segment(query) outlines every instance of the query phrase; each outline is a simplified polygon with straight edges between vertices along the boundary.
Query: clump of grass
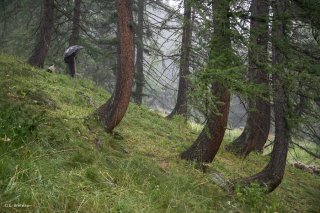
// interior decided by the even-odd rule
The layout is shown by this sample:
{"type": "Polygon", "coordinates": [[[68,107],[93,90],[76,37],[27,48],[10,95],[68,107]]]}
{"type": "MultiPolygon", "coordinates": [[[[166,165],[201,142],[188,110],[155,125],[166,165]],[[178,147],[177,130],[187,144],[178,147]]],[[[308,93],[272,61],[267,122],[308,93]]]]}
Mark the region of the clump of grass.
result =
{"type": "Polygon", "coordinates": [[[267,188],[262,187],[258,184],[253,182],[250,186],[242,187],[238,185],[237,184],[235,192],[237,202],[240,202],[243,208],[247,209],[247,212],[275,212],[279,209],[282,209],[282,203],[274,200],[273,199],[266,196],[267,188]]]}
{"type": "Polygon", "coordinates": [[[23,211],[32,212],[172,212],[224,212],[273,211],[284,212],[292,209],[299,212],[308,211],[318,211],[317,198],[319,194],[320,178],[289,167],[284,182],[275,192],[267,196],[263,196],[258,189],[239,191],[239,195],[231,196],[220,188],[211,178],[210,172],[217,170],[226,177],[232,179],[253,174],[261,170],[268,160],[268,156],[251,155],[245,160],[241,160],[221,148],[214,162],[209,165],[208,173],[203,173],[196,169],[195,164],[179,160],[179,153],[192,144],[201,129],[201,126],[187,123],[180,117],[169,120],[149,109],[131,104],[125,117],[113,135],[106,134],[102,126],[91,116],[95,109],[107,100],[109,94],[86,79],[72,79],[62,74],[52,74],[30,67],[14,57],[1,55],[0,60],[1,87],[0,94],[0,204],[1,212],[23,211]],[[25,204],[29,207],[15,208],[13,204],[25,204]]]}

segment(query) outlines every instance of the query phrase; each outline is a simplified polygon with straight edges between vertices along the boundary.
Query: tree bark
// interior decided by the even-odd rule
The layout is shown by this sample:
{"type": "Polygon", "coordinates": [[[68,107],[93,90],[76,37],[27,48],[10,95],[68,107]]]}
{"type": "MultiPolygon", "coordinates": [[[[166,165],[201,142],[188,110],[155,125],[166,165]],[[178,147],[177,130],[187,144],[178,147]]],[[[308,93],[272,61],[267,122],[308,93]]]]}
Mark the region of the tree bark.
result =
{"type": "Polygon", "coordinates": [[[120,57],[118,57],[119,71],[118,69],[117,77],[116,86],[111,98],[104,104],[97,109],[97,113],[98,117],[102,122],[107,132],[111,132],[120,122],[124,116],[128,107],[131,95],[132,86],[134,71],[134,46],[133,21],[131,0],[117,0],[116,2],[119,24],[119,33],[120,57]]]}
{"type": "Polygon", "coordinates": [[[191,15],[192,9],[190,0],[184,0],[184,18],[183,29],[181,49],[180,63],[180,67],[179,74],[180,75],[179,82],[177,100],[176,104],[173,110],[168,116],[168,118],[172,118],[175,115],[181,115],[185,117],[187,117],[188,111],[187,101],[188,97],[187,97],[189,85],[188,76],[190,74],[189,67],[189,58],[191,46],[192,34],[192,26],[191,15]]]}
{"type": "Polygon", "coordinates": [[[51,32],[53,28],[54,22],[54,0],[44,0],[43,3],[43,9],[40,26],[35,47],[31,56],[28,60],[28,63],[34,66],[41,68],[43,68],[45,60],[47,56],[50,44],[51,38],[51,32]]]}
{"type": "Polygon", "coordinates": [[[142,104],[143,94],[144,81],[145,81],[143,70],[143,62],[144,58],[143,53],[144,49],[143,36],[143,29],[144,23],[143,25],[144,19],[144,0],[138,0],[138,25],[136,35],[137,33],[137,49],[136,70],[136,88],[134,96],[134,99],[137,104],[140,105],[142,104]]]}
{"type": "Polygon", "coordinates": [[[218,83],[214,83],[212,87],[212,92],[217,95],[217,97],[222,104],[218,107],[219,115],[212,113],[209,118],[204,128],[196,140],[189,149],[188,149],[181,154],[181,159],[196,161],[202,163],[208,163],[212,162],[219,149],[224,136],[225,130],[227,126],[228,117],[230,101],[230,95],[229,91],[218,83]]]}
{"type": "MultiPolygon", "coordinates": [[[[267,0],[259,1],[261,0],[253,0],[251,4],[250,44],[248,53],[249,57],[248,74],[249,81],[256,84],[264,86],[267,88],[269,83],[268,78],[268,74],[265,69],[267,65],[268,54],[267,50],[268,44],[268,27],[269,5],[267,0]]],[[[246,157],[251,151],[257,151],[262,152],[264,146],[267,141],[270,128],[270,108],[269,93],[267,89],[262,97],[251,98],[249,101],[248,113],[248,117],[245,128],[241,135],[225,148],[230,151],[231,151],[240,156],[246,157]]]]}
{"type": "Polygon", "coordinates": [[[285,91],[284,78],[284,71],[282,66],[285,61],[282,46],[285,41],[285,22],[284,15],[286,11],[285,0],[280,0],[275,2],[273,6],[274,14],[273,30],[272,34],[273,48],[273,64],[275,71],[273,75],[273,81],[272,79],[274,93],[273,96],[274,102],[275,124],[275,138],[270,160],[268,164],[260,173],[244,179],[239,182],[247,184],[255,181],[268,188],[268,192],[272,192],[282,181],[284,175],[290,137],[289,127],[287,118],[288,104],[285,91]]]}
{"type": "Polygon", "coordinates": [[[71,46],[79,44],[80,38],[80,26],[81,8],[81,0],[75,0],[74,3],[73,17],[72,24],[72,32],[69,41],[69,46],[71,46]]]}
{"type": "MultiPolygon", "coordinates": [[[[190,148],[182,153],[181,154],[181,159],[196,161],[200,163],[208,163],[212,162],[222,142],[227,125],[230,101],[230,94],[227,88],[219,82],[213,81],[211,87],[212,92],[219,102],[222,102],[217,106],[219,114],[212,112],[214,111],[209,112],[206,124],[204,128],[196,140],[190,148]]],[[[215,2],[214,9],[214,30],[209,60],[209,69],[227,69],[232,63],[232,53],[230,35],[229,10],[229,4],[230,0],[221,0],[215,2]],[[222,60],[216,60],[219,56],[222,60]]]]}

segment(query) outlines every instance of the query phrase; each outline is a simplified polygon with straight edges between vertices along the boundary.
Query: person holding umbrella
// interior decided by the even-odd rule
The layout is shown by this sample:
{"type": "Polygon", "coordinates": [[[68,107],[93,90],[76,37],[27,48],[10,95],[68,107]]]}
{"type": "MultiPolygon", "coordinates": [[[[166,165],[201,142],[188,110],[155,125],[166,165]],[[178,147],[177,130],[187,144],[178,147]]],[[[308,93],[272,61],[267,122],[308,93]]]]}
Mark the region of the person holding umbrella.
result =
{"type": "Polygon", "coordinates": [[[76,59],[75,61],[76,56],[79,51],[85,47],[78,45],[73,45],[75,46],[71,46],[65,50],[64,55],[64,62],[68,64],[67,69],[67,74],[71,76],[71,77],[75,77],[76,69],[76,59]]]}

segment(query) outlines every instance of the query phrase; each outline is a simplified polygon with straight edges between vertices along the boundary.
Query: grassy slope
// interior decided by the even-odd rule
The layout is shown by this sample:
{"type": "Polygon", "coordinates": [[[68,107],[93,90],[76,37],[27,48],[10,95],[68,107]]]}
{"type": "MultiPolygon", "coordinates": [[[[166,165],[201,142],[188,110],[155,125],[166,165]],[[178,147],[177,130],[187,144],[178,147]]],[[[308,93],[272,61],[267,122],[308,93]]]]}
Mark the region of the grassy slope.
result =
{"type": "MultiPolygon", "coordinates": [[[[108,94],[88,80],[78,79],[71,79],[63,75],[46,73],[42,70],[34,69],[12,57],[1,55],[0,60],[0,205],[1,212],[30,211],[51,212],[55,211],[68,212],[151,212],[257,212],[261,211],[274,212],[303,212],[307,211],[320,212],[320,178],[293,168],[288,168],[283,184],[272,194],[261,197],[261,189],[239,191],[234,195],[229,195],[218,187],[211,179],[210,173],[216,169],[228,178],[236,178],[256,173],[267,163],[268,158],[252,154],[247,160],[240,160],[222,149],[206,174],[199,172],[192,164],[179,160],[178,154],[192,143],[198,133],[198,131],[177,118],[171,122],[148,109],[131,104],[125,118],[113,136],[104,133],[103,129],[95,121],[86,119],[93,111],[108,98],[108,94]],[[27,208],[5,208],[7,205],[21,204],[32,205],[27,208]]],[[[232,139],[227,135],[226,142],[232,139]]]]}

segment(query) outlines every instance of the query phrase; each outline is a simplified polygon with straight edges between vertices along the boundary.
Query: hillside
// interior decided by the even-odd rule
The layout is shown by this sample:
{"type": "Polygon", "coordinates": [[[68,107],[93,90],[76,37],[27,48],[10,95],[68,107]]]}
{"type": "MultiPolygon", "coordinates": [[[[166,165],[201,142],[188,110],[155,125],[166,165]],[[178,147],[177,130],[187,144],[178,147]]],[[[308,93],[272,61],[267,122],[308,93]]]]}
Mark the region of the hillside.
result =
{"type": "MultiPolygon", "coordinates": [[[[178,212],[320,212],[320,178],[289,166],[288,165],[284,181],[279,188],[267,196],[263,196],[263,189],[255,187],[244,190],[238,189],[236,194],[230,194],[221,189],[212,179],[213,173],[217,171],[227,178],[232,179],[250,175],[260,170],[268,162],[268,157],[253,154],[245,160],[241,160],[233,155],[224,151],[223,146],[215,160],[210,166],[207,173],[199,172],[193,164],[179,159],[178,155],[194,141],[199,131],[199,127],[184,122],[178,118],[169,121],[149,109],[131,104],[124,119],[113,135],[106,134],[103,129],[90,115],[101,104],[106,101],[109,95],[101,88],[95,86],[91,81],[79,78],[73,79],[61,74],[52,74],[32,68],[14,57],[0,55],[0,206],[1,212],[178,212]]],[[[227,132],[225,143],[231,141],[235,134],[227,132]]]]}

